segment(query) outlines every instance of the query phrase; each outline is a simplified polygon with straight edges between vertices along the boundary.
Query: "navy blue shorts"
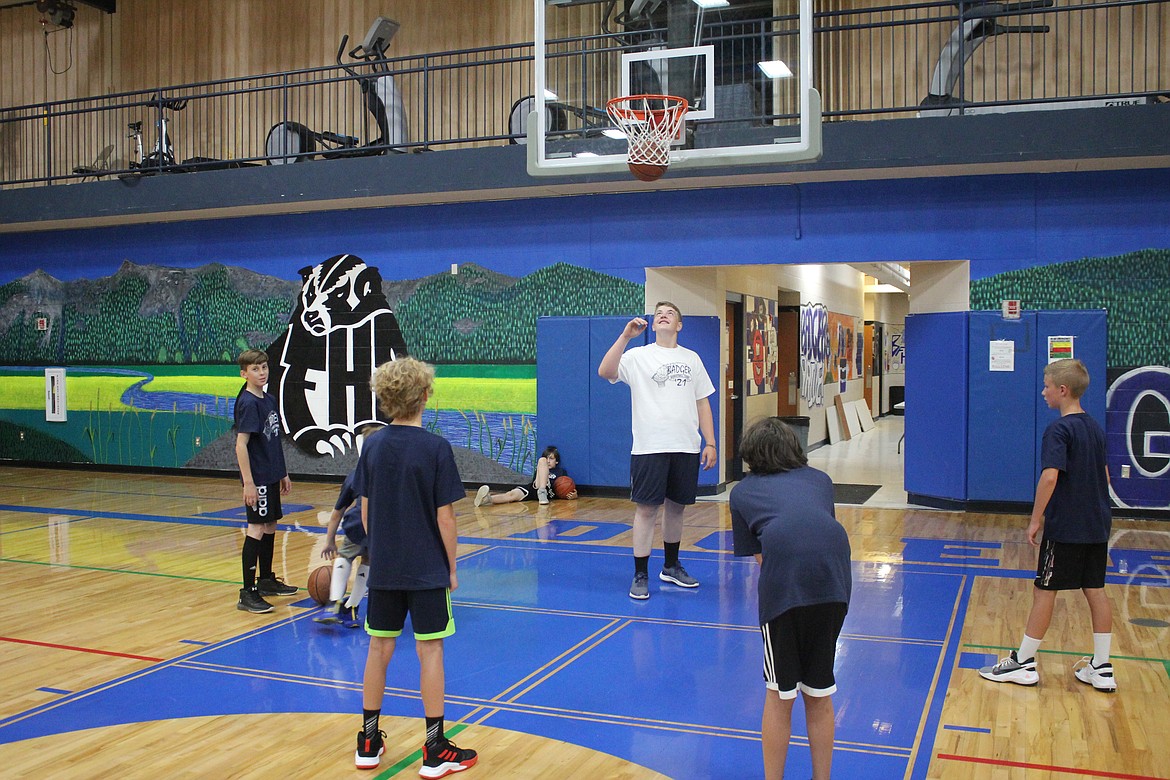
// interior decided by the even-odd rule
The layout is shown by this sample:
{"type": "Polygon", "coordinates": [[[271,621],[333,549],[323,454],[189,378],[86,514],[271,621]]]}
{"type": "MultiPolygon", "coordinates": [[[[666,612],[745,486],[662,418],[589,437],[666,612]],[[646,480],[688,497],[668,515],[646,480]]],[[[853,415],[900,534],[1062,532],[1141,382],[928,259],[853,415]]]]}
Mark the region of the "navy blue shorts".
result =
{"type": "Polygon", "coordinates": [[[398,637],[402,632],[408,613],[411,619],[415,638],[419,640],[442,639],[455,633],[455,627],[451,605],[449,588],[423,590],[390,590],[370,589],[367,598],[366,630],[369,635],[383,637],[398,637]]]}
{"type": "Polygon", "coordinates": [[[679,505],[691,505],[696,501],[700,453],[652,453],[631,456],[631,499],[635,504],[661,506],[666,498],[679,505]]]}
{"type": "Polygon", "coordinates": [[[1036,576],[1034,583],[1038,589],[1056,591],[1060,590],[1091,589],[1104,588],[1108,560],[1108,543],[1085,544],[1056,542],[1045,538],[1041,543],[1036,576]]]}

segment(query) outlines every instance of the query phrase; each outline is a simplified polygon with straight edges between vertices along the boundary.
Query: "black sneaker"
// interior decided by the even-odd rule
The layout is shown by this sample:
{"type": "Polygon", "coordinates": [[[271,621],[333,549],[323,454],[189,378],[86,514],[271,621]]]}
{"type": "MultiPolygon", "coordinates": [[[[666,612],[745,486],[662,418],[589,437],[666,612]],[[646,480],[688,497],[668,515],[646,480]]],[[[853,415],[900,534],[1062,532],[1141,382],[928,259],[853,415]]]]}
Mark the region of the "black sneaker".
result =
{"type": "Polygon", "coordinates": [[[298,588],[287,584],[273,575],[267,577],[259,579],[257,583],[257,589],[261,596],[287,596],[297,594],[298,588]]]}
{"type": "Polygon", "coordinates": [[[385,732],[379,731],[373,739],[367,739],[363,731],[358,731],[357,736],[357,748],[355,752],[355,766],[359,769],[374,769],[379,766],[380,758],[384,751],[384,744],[385,732]]]}
{"type": "Polygon", "coordinates": [[[445,741],[433,747],[423,745],[423,763],[419,772],[420,776],[429,780],[435,780],[456,772],[460,772],[475,765],[477,761],[477,753],[473,750],[460,748],[450,741],[445,741]]]}
{"type": "Polygon", "coordinates": [[[256,589],[251,589],[241,588],[239,592],[239,600],[237,606],[238,610],[259,614],[273,611],[274,607],[263,599],[256,589]]]}

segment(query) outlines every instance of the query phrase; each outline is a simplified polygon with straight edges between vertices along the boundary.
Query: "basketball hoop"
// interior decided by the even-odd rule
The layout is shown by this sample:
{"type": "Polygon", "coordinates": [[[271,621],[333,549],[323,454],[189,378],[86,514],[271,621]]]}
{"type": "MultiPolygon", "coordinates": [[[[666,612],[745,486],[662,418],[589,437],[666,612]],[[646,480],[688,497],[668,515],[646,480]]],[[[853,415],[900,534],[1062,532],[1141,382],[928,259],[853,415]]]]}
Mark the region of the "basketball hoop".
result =
{"type": "Polygon", "coordinates": [[[653,181],[659,179],[668,168],[671,143],[678,137],[689,106],[685,98],[673,96],[645,94],[613,98],[607,102],[607,112],[618,128],[626,134],[629,144],[627,163],[632,174],[641,181],[653,181]]]}

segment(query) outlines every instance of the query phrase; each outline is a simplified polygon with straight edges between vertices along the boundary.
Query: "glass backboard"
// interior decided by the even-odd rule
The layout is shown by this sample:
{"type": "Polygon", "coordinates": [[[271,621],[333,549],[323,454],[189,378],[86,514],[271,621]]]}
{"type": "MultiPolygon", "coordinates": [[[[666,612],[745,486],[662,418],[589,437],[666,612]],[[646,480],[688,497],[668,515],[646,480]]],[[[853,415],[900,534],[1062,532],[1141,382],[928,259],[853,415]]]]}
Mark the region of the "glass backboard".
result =
{"type": "Polygon", "coordinates": [[[670,169],[786,163],[818,159],[821,148],[821,98],[812,85],[812,0],[561,0],[534,0],[536,25],[533,89],[525,124],[529,174],[536,176],[558,176],[626,171],[627,140],[605,113],[609,98],[645,93],[686,97],[689,107],[683,131],[670,151],[670,169]]]}

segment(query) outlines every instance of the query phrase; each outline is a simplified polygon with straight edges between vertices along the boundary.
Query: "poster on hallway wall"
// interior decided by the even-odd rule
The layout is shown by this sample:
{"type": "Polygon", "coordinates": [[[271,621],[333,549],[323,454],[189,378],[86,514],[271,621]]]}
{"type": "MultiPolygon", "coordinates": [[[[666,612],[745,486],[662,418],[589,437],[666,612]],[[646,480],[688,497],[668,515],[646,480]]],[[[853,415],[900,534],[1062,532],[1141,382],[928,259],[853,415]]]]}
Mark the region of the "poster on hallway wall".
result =
{"type": "Polygon", "coordinates": [[[743,296],[746,315],[745,330],[745,343],[747,375],[747,395],[752,396],[778,392],[777,345],[777,301],[753,296],[743,296]]]}
{"type": "Polygon", "coordinates": [[[903,325],[887,325],[885,329],[883,351],[885,374],[904,374],[906,357],[905,344],[905,329],[903,325]]]}
{"type": "Polygon", "coordinates": [[[841,384],[847,381],[860,378],[862,373],[862,353],[856,348],[862,332],[862,319],[832,312],[827,313],[827,328],[829,339],[829,351],[831,358],[828,362],[828,368],[825,379],[828,384],[841,384]]]}

